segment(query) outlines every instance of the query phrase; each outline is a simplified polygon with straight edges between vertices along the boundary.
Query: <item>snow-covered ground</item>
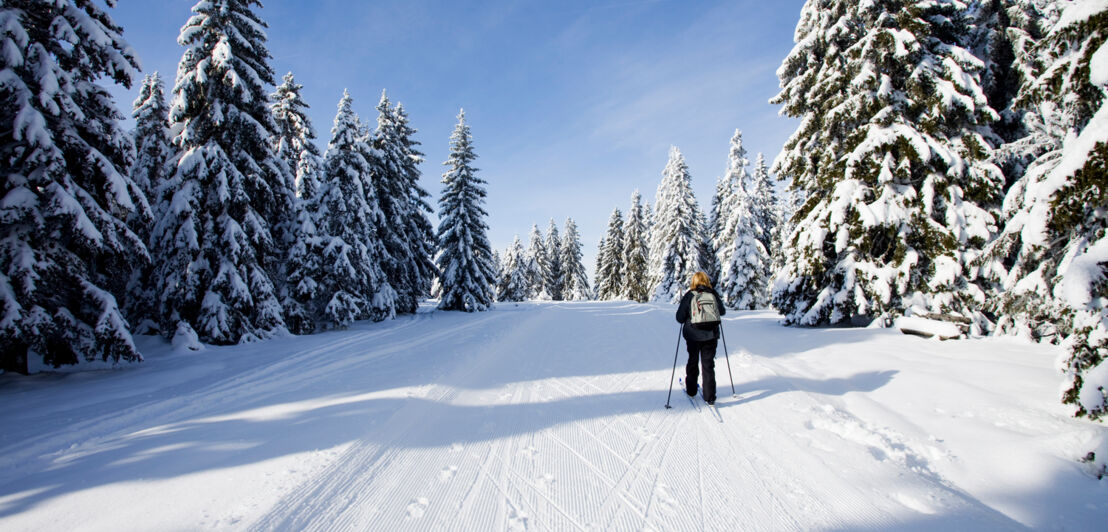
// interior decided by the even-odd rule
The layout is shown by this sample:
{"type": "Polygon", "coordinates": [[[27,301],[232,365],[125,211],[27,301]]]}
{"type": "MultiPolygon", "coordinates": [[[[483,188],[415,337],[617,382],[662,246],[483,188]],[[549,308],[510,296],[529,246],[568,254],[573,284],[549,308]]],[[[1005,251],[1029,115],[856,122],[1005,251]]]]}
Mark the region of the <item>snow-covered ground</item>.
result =
{"type": "Polygon", "coordinates": [[[692,530],[1023,529],[1103,530],[1108,518],[1108,480],[1096,481],[1077,460],[1105,436],[1105,427],[1072,418],[1058,400],[1057,348],[1001,338],[941,342],[879,329],[805,329],[780,327],[771,312],[731,313],[724,322],[737,398],[732,396],[727,360],[718,353],[720,424],[707,409],[696,410],[675,386],[671,410],[664,410],[678,332],[671,307],[622,303],[527,303],[475,314],[430,312],[382,323],[359,323],[350,330],[193,352],[176,352],[158,338],[140,338],[147,362],[124,370],[0,378],[0,530],[506,530],[692,530]]]}

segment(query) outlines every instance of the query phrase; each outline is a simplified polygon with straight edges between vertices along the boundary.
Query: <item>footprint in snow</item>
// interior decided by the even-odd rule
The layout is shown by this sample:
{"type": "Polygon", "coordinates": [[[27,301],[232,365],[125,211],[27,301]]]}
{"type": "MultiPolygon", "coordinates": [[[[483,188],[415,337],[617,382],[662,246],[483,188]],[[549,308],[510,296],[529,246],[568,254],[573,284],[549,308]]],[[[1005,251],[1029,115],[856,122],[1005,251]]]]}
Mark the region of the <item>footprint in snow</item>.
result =
{"type": "Polygon", "coordinates": [[[459,467],[456,466],[452,465],[442,469],[440,472],[440,479],[445,482],[450,480],[456,473],[459,467]]]}
{"type": "Polygon", "coordinates": [[[523,448],[518,452],[526,458],[533,459],[537,455],[538,451],[534,446],[528,445],[527,447],[523,448]]]}
{"type": "Polygon", "coordinates": [[[656,486],[655,493],[659,502],[664,506],[671,508],[676,508],[678,505],[677,501],[670,495],[665,484],[660,483],[656,486]]]}
{"type": "Polygon", "coordinates": [[[922,514],[931,515],[935,514],[936,510],[929,504],[921,498],[901,492],[894,495],[895,500],[896,500],[906,507],[922,514]]]}
{"type": "Polygon", "coordinates": [[[528,515],[525,513],[516,509],[509,501],[508,530],[511,531],[518,531],[520,532],[528,530],[528,515]]]}
{"type": "Polygon", "coordinates": [[[421,497],[412,501],[407,507],[407,517],[409,520],[422,518],[424,516],[429,505],[429,499],[421,497]]]}

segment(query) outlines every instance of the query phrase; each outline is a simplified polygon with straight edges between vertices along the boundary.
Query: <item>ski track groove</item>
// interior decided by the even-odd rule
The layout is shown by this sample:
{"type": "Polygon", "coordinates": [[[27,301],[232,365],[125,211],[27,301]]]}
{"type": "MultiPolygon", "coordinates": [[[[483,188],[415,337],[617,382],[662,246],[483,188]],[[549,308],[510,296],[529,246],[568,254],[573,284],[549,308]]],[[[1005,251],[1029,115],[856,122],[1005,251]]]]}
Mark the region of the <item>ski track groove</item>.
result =
{"type": "MultiPolygon", "coordinates": [[[[316,529],[325,522],[337,525],[354,525],[353,520],[346,510],[353,506],[358,494],[350,495],[370,480],[377,479],[394,463],[402,448],[392,443],[402,441],[418,424],[419,420],[403,415],[406,407],[401,407],[389,420],[403,419],[402,429],[392,437],[390,443],[374,444],[361,439],[328,465],[285,497],[264,517],[251,527],[251,530],[316,529]],[[314,523],[296,519],[300,514],[312,517],[314,523]],[[343,501],[347,504],[336,507],[332,501],[343,501]],[[323,510],[323,520],[317,512],[305,510],[323,510]]],[[[458,392],[454,389],[435,385],[429,392],[439,401],[458,392]]]]}
{"type": "Polygon", "coordinates": [[[688,421],[684,416],[680,416],[671,424],[675,427],[670,431],[669,438],[661,453],[650,488],[650,494],[645,508],[643,512],[644,516],[644,520],[643,525],[649,524],[652,518],[651,511],[654,501],[658,499],[658,495],[662,484],[661,480],[663,473],[667,470],[666,466],[670,456],[670,452],[673,448],[673,443],[681,432],[680,428],[684,426],[688,421]]]}
{"type": "Polygon", "coordinates": [[[704,475],[703,466],[701,461],[702,457],[701,438],[702,440],[702,431],[698,430],[696,433],[696,451],[695,455],[697,478],[697,488],[699,512],[699,530],[706,530],[705,524],[704,489],[704,475]]]}
{"type": "MultiPolygon", "coordinates": [[[[385,452],[369,446],[355,446],[307,483],[316,486],[332,483],[337,475],[342,479],[332,490],[308,487],[298,489],[266,516],[259,520],[254,530],[284,529],[288,518],[280,515],[314,514],[313,510],[324,506],[328,500],[363,500],[361,506],[370,506],[370,513],[381,511],[387,522],[406,522],[396,512],[400,509],[394,505],[382,510],[364,503],[380,493],[384,498],[396,491],[403,492],[415,487],[407,476],[408,467],[419,467],[408,458],[400,463],[394,458],[405,449],[404,442],[420,430],[429,430],[435,420],[422,418],[421,406],[409,404],[400,408],[384,426],[391,427],[400,419],[402,430],[394,431],[387,441],[379,445],[385,452]],[[370,486],[369,491],[359,498],[357,493],[362,486],[370,486]],[[340,473],[343,469],[355,472],[340,473]]],[[[463,514],[472,511],[472,497],[484,477],[505,497],[498,506],[516,508],[509,500],[509,486],[505,483],[508,467],[501,467],[500,481],[492,473],[494,461],[506,463],[503,458],[495,456],[494,452],[512,453],[510,442],[498,439],[488,448],[477,473],[478,477],[463,496],[458,513],[463,514]]],[[[374,517],[348,504],[339,509],[327,512],[328,519],[312,518],[315,524],[328,523],[327,528],[334,526],[341,528],[369,522],[374,517]]],[[[479,320],[466,322],[420,338],[419,343],[430,342],[466,329],[480,329],[480,324],[492,319],[509,319],[508,315],[493,314],[479,320]]],[[[429,389],[424,400],[429,403],[448,403],[460,394],[460,387],[436,384],[429,389]]],[[[421,505],[425,498],[429,504],[416,519],[440,520],[438,508],[431,498],[444,488],[437,488],[426,496],[411,494],[421,505]]],[[[467,366],[454,376],[463,382],[495,361],[486,359],[477,364],[467,366]]],[[[518,404],[523,386],[514,383],[511,404],[518,404]]],[[[297,523],[296,529],[313,529],[313,523],[297,523]]],[[[501,516],[517,512],[497,512],[501,516]]],[[[508,334],[520,334],[518,328],[508,334]]],[[[461,448],[468,452],[471,444],[461,448]]],[[[479,511],[480,515],[490,515],[485,511],[479,511]]],[[[493,527],[496,523],[481,523],[493,527]]]]}
{"type": "Polygon", "coordinates": [[[638,506],[625,490],[619,488],[620,481],[630,470],[630,463],[624,470],[619,479],[613,479],[599,466],[579,452],[574,447],[558,437],[551,435],[552,439],[566,450],[579,459],[586,467],[595,472],[606,485],[606,489],[602,491],[601,506],[602,511],[605,507],[607,502],[613,495],[618,497],[634,509],[639,510],[638,506]]]}

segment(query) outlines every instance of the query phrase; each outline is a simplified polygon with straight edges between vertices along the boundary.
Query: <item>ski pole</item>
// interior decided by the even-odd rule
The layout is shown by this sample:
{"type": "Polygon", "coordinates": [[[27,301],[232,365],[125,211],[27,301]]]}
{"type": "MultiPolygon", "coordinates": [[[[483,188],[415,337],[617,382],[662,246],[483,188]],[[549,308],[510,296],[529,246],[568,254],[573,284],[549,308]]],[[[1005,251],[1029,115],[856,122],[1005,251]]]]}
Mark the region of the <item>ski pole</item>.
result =
{"type": "Polygon", "coordinates": [[[725,350],[725,359],[727,362],[729,376],[731,383],[733,393],[732,397],[737,397],[737,394],[735,390],[733,379],[731,372],[731,368],[729,362],[728,351],[725,338],[725,335],[723,331],[723,325],[721,321],[720,328],[721,338],[722,338],[725,350]]]}
{"type": "Polygon", "coordinates": [[[681,339],[681,326],[679,326],[677,345],[675,352],[673,369],[671,373],[671,379],[669,387],[669,392],[667,395],[667,402],[665,405],[665,409],[671,409],[670,400],[672,393],[672,385],[675,374],[676,363],[681,339]]]}

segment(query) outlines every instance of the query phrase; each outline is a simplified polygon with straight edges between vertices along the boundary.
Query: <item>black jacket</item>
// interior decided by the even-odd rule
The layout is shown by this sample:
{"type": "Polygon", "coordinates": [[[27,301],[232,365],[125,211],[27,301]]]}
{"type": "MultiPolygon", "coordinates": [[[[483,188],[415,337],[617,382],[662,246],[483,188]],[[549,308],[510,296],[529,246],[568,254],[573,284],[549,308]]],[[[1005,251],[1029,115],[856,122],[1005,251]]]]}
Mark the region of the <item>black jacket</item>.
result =
{"type": "MultiPolygon", "coordinates": [[[[694,327],[688,322],[691,316],[691,302],[694,292],[690,290],[681,298],[676,314],[676,320],[683,325],[682,329],[684,339],[688,342],[701,342],[718,339],[719,335],[718,327],[708,330],[704,330],[694,327]]],[[[710,288],[698,287],[696,292],[710,291],[715,297],[721,318],[727,312],[719,295],[714,289],[710,288]]]]}

